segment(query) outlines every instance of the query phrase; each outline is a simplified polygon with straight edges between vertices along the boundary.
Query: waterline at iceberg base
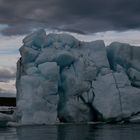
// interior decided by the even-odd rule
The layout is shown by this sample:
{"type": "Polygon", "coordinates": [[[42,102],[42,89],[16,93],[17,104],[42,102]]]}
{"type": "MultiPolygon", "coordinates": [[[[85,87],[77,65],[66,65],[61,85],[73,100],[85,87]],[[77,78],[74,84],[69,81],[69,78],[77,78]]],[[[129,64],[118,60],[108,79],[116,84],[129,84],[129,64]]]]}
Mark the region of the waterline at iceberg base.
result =
{"type": "Polygon", "coordinates": [[[134,122],[140,122],[140,48],[127,44],[115,42],[111,43],[110,45],[105,47],[104,42],[100,40],[91,42],[83,42],[78,40],[72,36],[67,34],[50,34],[46,35],[45,31],[42,29],[31,34],[23,39],[23,45],[20,49],[21,58],[17,61],[16,89],[17,87],[17,118],[19,124],[53,124],[61,122],[68,123],[80,123],[101,121],[110,122],[117,122],[121,121],[134,122]]]}

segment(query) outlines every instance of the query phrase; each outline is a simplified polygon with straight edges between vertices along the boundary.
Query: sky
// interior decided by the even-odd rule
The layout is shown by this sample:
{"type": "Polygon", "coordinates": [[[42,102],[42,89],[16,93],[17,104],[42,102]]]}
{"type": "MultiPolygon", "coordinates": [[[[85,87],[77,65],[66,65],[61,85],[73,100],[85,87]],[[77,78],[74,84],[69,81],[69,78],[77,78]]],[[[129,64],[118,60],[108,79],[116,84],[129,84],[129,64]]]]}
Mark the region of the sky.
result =
{"type": "Polygon", "coordinates": [[[41,28],[45,29],[47,34],[52,32],[55,33],[61,33],[65,32],[73,35],[77,38],[84,41],[100,40],[104,40],[106,45],[110,44],[111,42],[116,41],[128,43],[136,46],[140,46],[140,0],[77,0],[0,0],[0,92],[7,93],[16,93],[15,85],[16,67],[16,63],[20,56],[18,50],[22,44],[22,40],[25,36],[34,31],[41,28]]]}

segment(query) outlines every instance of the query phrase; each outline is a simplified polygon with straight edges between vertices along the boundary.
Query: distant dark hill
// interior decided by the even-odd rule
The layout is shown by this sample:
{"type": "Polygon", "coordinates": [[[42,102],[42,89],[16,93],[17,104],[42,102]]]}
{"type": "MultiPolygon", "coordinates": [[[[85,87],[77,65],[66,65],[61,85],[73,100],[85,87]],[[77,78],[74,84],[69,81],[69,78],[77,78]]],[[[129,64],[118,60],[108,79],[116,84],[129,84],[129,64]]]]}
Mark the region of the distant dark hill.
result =
{"type": "Polygon", "coordinates": [[[16,106],[16,94],[8,93],[0,93],[0,106],[16,106]]]}

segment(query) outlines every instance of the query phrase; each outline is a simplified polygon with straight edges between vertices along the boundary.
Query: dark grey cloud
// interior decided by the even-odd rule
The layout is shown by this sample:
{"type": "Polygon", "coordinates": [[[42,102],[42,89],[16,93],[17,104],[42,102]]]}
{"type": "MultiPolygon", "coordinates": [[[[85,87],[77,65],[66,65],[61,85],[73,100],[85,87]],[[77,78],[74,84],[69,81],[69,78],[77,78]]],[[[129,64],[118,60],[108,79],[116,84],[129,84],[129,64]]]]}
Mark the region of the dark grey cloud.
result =
{"type": "Polygon", "coordinates": [[[6,24],[9,26],[0,32],[6,35],[12,35],[25,34],[29,32],[34,28],[41,28],[56,29],[64,31],[76,32],[84,34],[86,33],[90,33],[111,30],[115,30],[119,31],[133,29],[140,29],[140,0],[88,0],[84,1],[80,0],[0,0],[0,24],[6,24]]]}
{"type": "Polygon", "coordinates": [[[4,69],[5,68],[1,69],[0,70],[0,82],[8,82],[10,80],[15,79],[16,75],[16,72],[12,70],[4,69]]]}

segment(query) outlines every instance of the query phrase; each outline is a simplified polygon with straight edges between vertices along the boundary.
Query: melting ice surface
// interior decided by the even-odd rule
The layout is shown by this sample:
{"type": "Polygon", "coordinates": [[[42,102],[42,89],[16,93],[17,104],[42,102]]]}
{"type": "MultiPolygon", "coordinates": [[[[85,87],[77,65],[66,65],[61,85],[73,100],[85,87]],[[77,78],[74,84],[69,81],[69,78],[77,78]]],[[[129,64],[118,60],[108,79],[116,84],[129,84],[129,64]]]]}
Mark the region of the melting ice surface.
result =
{"type": "Polygon", "coordinates": [[[65,125],[60,125],[40,126],[27,126],[15,128],[0,128],[0,140],[139,140],[140,138],[140,124],[118,125],[74,125],[69,124],[65,125]]]}

